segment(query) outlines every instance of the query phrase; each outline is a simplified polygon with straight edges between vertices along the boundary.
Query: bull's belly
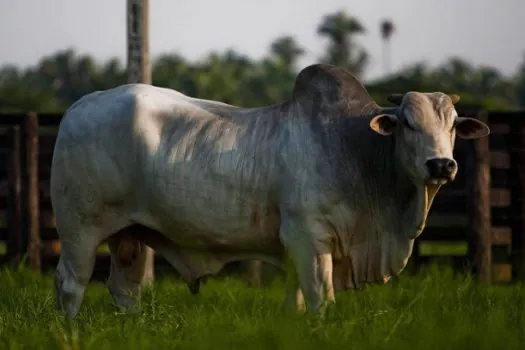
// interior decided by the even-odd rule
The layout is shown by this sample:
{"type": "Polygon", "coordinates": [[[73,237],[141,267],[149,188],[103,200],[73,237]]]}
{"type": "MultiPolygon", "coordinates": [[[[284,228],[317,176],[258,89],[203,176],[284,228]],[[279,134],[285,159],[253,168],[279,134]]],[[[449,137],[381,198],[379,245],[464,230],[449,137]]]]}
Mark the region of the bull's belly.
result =
{"type": "MultiPolygon", "coordinates": [[[[163,221],[159,226],[159,231],[165,235],[170,241],[180,247],[205,250],[210,249],[223,252],[239,252],[272,253],[278,251],[281,245],[278,235],[278,227],[269,228],[265,230],[260,228],[247,225],[235,225],[225,219],[212,222],[208,220],[191,220],[190,215],[183,218],[174,218],[168,221],[163,221]]],[[[201,213],[195,213],[197,217],[201,213]]]]}
{"type": "Polygon", "coordinates": [[[196,249],[215,249],[219,251],[241,251],[263,253],[273,253],[280,249],[279,231],[280,221],[278,207],[268,199],[269,195],[249,193],[218,183],[213,183],[202,181],[186,181],[166,187],[159,187],[151,197],[146,209],[153,227],[162,233],[175,244],[181,247],[196,249]]]}

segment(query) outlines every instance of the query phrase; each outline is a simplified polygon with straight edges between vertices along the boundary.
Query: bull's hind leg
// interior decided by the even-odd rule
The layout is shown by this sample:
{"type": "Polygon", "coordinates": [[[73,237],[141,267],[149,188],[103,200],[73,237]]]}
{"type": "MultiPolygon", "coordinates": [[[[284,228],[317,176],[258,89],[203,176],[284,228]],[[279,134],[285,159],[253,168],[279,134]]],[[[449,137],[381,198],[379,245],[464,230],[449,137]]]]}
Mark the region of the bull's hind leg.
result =
{"type": "Polygon", "coordinates": [[[283,308],[287,311],[302,313],[306,311],[306,307],[303,293],[301,289],[294,263],[291,257],[287,254],[284,267],[286,276],[285,300],[284,301],[283,308]]]}
{"type": "Polygon", "coordinates": [[[56,303],[57,309],[62,311],[72,318],[77,314],[83,299],[85,289],[91,277],[95,262],[97,246],[99,242],[93,238],[97,235],[90,235],[89,233],[81,232],[74,239],[68,240],[61,240],[61,251],[55,275],[56,303]]]}
{"type": "Polygon", "coordinates": [[[133,312],[139,311],[139,304],[141,288],[141,283],[145,272],[146,252],[146,245],[140,240],[128,235],[115,235],[108,240],[108,244],[111,252],[111,265],[109,278],[107,284],[108,289],[118,309],[122,311],[133,312]]]}

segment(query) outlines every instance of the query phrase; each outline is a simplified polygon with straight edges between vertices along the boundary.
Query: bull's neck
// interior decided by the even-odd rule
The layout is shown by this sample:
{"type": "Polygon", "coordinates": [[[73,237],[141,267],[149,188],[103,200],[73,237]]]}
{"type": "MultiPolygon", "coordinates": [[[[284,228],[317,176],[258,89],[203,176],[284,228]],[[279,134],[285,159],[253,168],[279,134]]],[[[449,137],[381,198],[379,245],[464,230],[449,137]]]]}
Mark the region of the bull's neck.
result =
{"type": "Polygon", "coordinates": [[[354,183],[346,183],[340,184],[348,191],[352,191],[354,196],[357,191],[361,198],[367,198],[368,207],[364,209],[371,213],[376,213],[380,211],[385,222],[383,224],[395,230],[397,235],[413,238],[426,213],[420,211],[421,201],[421,190],[414,185],[406,172],[397,160],[395,137],[379,135],[370,129],[369,125],[370,117],[349,118],[344,122],[345,128],[339,128],[341,141],[343,158],[341,161],[348,164],[344,169],[350,171],[357,171],[359,175],[345,174],[342,180],[355,178],[354,183]]]}
{"type": "MultiPolygon", "coordinates": [[[[341,254],[349,256],[348,271],[337,272],[338,265],[335,265],[334,277],[340,285],[353,288],[365,281],[372,282],[383,282],[387,276],[395,275],[403,270],[412,252],[413,240],[421,220],[421,214],[418,210],[420,192],[396,160],[396,145],[394,136],[382,136],[372,131],[369,126],[370,117],[360,117],[345,121],[338,131],[340,152],[333,151],[332,153],[341,155],[340,161],[342,165],[338,177],[341,181],[338,187],[355,205],[358,221],[355,227],[360,232],[337,232],[346,251],[341,254]],[[355,246],[356,242],[352,237],[364,234],[366,242],[366,249],[361,245],[355,246]]],[[[339,264],[346,264],[343,258],[339,264]]]]}

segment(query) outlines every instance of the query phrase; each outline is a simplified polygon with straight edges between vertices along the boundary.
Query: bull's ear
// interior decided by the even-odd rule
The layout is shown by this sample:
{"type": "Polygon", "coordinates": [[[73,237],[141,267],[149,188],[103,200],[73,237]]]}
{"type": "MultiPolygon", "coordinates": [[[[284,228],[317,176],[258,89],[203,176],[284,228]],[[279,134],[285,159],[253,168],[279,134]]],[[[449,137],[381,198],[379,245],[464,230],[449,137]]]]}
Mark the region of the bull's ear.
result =
{"type": "Polygon", "coordinates": [[[476,139],[490,135],[490,130],[488,126],[484,123],[476,119],[472,118],[462,117],[458,117],[456,121],[456,131],[458,136],[464,139],[476,139]]]}
{"type": "Polygon", "coordinates": [[[456,94],[448,94],[448,95],[451,100],[453,104],[455,104],[460,100],[460,96],[456,94]]]}
{"type": "Polygon", "coordinates": [[[374,131],[382,135],[389,135],[395,130],[397,123],[398,119],[396,115],[390,114],[379,114],[372,118],[370,122],[370,128],[374,131]]]}
{"type": "Polygon", "coordinates": [[[401,105],[404,95],[405,94],[401,94],[397,93],[396,94],[392,94],[388,96],[387,95],[387,100],[392,103],[399,106],[400,105],[401,105]]]}

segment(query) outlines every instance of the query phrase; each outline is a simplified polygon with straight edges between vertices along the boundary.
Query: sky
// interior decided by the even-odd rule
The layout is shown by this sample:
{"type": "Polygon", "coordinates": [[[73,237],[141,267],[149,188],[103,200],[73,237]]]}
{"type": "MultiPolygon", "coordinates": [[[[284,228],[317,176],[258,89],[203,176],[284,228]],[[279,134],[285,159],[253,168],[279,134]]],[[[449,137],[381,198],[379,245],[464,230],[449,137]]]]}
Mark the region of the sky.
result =
{"type": "MultiPolygon", "coordinates": [[[[153,58],[161,53],[176,52],[192,60],[202,58],[212,50],[235,49],[255,59],[266,54],[272,41],[281,35],[292,35],[306,50],[307,54],[299,61],[298,68],[317,62],[326,48],[327,40],[317,35],[316,30],[323,16],[341,9],[358,18],[368,30],[358,41],[369,52],[371,59],[365,79],[373,79],[383,74],[382,45],[379,27],[382,18],[394,21],[395,31],[391,40],[391,67],[394,71],[417,61],[427,61],[432,67],[455,55],[470,60],[473,64],[494,66],[507,75],[513,74],[525,56],[525,19],[525,0],[295,0],[150,0],[150,52],[153,58]]],[[[90,54],[99,61],[118,56],[125,63],[126,51],[126,0],[0,0],[0,65],[13,64],[23,67],[37,63],[41,57],[62,49],[72,48],[82,54],[90,54]]]]}

